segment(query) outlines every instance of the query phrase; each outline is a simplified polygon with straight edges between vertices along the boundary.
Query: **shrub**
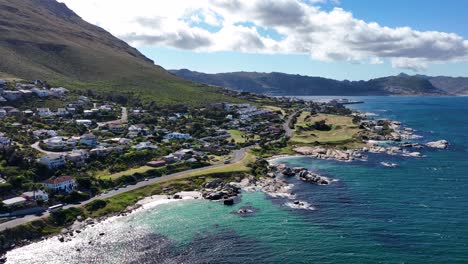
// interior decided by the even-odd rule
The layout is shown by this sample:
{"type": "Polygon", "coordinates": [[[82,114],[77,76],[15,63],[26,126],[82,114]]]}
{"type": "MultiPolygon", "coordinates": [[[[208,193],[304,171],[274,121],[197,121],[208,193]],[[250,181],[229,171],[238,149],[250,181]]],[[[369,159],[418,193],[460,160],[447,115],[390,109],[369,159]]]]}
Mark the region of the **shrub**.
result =
{"type": "Polygon", "coordinates": [[[103,208],[107,205],[107,202],[104,200],[103,200],[97,199],[99,200],[95,200],[85,206],[87,211],[93,212],[103,208]]]}

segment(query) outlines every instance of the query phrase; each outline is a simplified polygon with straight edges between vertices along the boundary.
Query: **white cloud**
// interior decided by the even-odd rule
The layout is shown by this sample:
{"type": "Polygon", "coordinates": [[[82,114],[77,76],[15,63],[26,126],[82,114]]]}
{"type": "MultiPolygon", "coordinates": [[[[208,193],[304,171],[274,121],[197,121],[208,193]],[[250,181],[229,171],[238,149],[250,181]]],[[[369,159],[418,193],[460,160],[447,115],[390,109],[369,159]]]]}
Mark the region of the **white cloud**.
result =
{"type": "MultiPolygon", "coordinates": [[[[337,7],[328,12],[321,9],[317,3],[327,2],[323,0],[199,0],[195,1],[179,0],[166,1],[142,0],[61,0],[89,22],[96,24],[136,46],[163,46],[207,52],[220,51],[231,51],[263,53],[308,54],[315,60],[328,61],[344,61],[379,64],[385,59],[389,59],[394,67],[420,70],[432,63],[439,63],[468,60],[468,41],[457,34],[431,31],[421,32],[408,27],[390,28],[371,22],[365,22],[354,17],[352,13],[337,7]],[[276,40],[261,32],[256,27],[274,31],[285,37],[276,40]]],[[[339,0],[332,3],[339,4],[339,0]]]]}

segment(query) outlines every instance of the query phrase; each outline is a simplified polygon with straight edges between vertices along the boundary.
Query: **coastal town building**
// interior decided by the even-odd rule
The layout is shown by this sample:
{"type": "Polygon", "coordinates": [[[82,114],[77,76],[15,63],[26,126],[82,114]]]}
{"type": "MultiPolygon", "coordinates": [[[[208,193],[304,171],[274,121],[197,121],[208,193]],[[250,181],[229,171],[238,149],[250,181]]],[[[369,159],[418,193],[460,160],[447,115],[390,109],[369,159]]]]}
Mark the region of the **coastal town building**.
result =
{"type": "Polygon", "coordinates": [[[35,191],[25,192],[20,196],[28,200],[39,200],[48,201],[49,197],[47,193],[45,191],[41,190],[39,190],[35,191]]]}
{"type": "Polygon", "coordinates": [[[92,121],[87,119],[79,119],[75,121],[77,123],[75,124],[81,125],[88,126],[92,125],[92,121]]]}
{"type": "Polygon", "coordinates": [[[66,141],[63,137],[57,136],[50,138],[43,141],[48,147],[55,148],[61,148],[65,146],[66,145],[66,141]]]}
{"type": "Polygon", "coordinates": [[[47,156],[42,157],[37,160],[38,162],[45,165],[50,169],[55,169],[65,165],[66,161],[64,157],[60,155],[55,156],[49,155],[45,155],[47,156]]]}
{"type": "Polygon", "coordinates": [[[27,201],[26,199],[20,196],[18,197],[16,197],[8,199],[2,201],[5,206],[8,207],[16,206],[21,205],[26,203],[27,201]]]}
{"type": "Polygon", "coordinates": [[[158,147],[154,145],[150,142],[142,142],[136,145],[132,146],[132,148],[137,150],[140,151],[138,150],[149,149],[158,149],[158,147]]]}
{"type": "Polygon", "coordinates": [[[177,132],[172,132],[174,133],[170,133],[164,136],[164,138],[171,140],[177,140],[188,139],[192,137],[188,134],[181,133],[177,132]]]}
{"type": "Polygon", "coordinates": [[[80,137],[80,144],[88,146],[93,146],[97,145],[97,137],[95,135],[91,134],[85,134],[80,137]]]}
{"type": "Polygon", "coordinates": [[[52,178],[45,181],[44,184],[45,188],[46,188],[53,191],[57,191],[70,192],[76,189],[76,182],[74,177],[68,176],[59,176],[61,177],[52,178]]]}
{"type": "Polygon", "coordinates": [[[153,160],[155,161],[151,161],[147,163],[147,166],[154,167],[161,167],[166,165],[167,164],[166,160],[153,160]]]}

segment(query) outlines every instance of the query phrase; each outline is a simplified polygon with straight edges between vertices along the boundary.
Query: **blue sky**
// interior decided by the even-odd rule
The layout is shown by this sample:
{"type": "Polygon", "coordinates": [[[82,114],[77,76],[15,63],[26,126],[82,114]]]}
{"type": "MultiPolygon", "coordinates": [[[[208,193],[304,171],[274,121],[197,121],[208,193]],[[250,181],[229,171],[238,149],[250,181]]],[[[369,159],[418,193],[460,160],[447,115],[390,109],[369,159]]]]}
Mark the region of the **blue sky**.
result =
{"type": "Polygon", "coordinates": [[[111,2],[92,0],[62,0],[86,20],[99,25],[135,46],[144,54],[166,69],[188,69],[211,73],[238,71],[280,72],[352,80],[368,79],[402,73],[435,75],[468,76],[468,15],[468,1],[458,0],[433,1],[429,0],[394,0],[390,1],[368,0],[261,0],[210,0],[190,1],[174,0],[170,2],[155,0],[135,0],[133,4],[123,0],[115,0],[111,2]],[[100,12],[100,8],[110,9],[109,15],[100,12]]]}

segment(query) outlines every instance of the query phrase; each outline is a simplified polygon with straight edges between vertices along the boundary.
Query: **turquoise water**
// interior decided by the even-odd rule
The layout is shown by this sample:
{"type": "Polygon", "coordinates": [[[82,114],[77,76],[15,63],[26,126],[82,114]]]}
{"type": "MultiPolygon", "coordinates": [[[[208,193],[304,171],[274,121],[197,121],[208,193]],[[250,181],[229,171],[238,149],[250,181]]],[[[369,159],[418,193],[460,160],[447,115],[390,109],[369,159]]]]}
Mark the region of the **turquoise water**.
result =
{"type": "Polygon", "coordinates": [[[424,158],[410,158],[382,155],[370,155],[367,162],[346,163],[305,158],[289,158],[280,160],[293,166],[302,166],[339,180],[328,186],[316,186],[290,179],[298,199],[311,203],[316,210],[297,210],[285,206],[286,199],[270,198],[261,193],[244,193],[240,204],[230,207],[199,200],[166,204],[91,228],[76,236],[71,242],[61,243],[55,238],[12,251],[7,255],[9,263],[348,263],[468,263],[468,98],[392,97],[361,97],[367,103],[350,106],[356,109],[375,113],[382,117],[396,119],[417,130],[416,134],[424,136],[420,142],[446,138],[451,144],[448,150],[423,149],[424,158]],[[234,212],[241,206],[249,206],[258,210],[251,216],[240,216],[234,212]],[[399,163],[399,168],[386,168],[379,164],[383,161],[399,163]],[[99,237],[99,232],[106,232],[105,236],[99,237]]]}

